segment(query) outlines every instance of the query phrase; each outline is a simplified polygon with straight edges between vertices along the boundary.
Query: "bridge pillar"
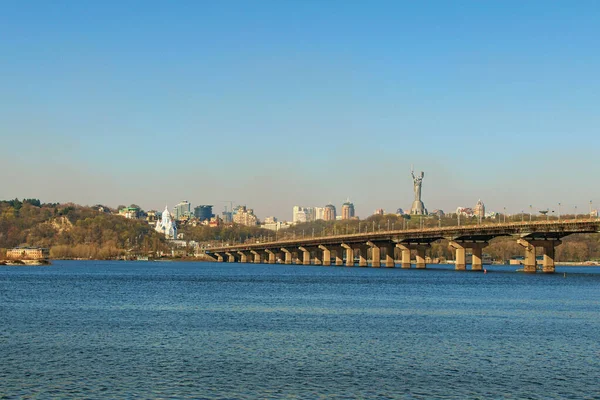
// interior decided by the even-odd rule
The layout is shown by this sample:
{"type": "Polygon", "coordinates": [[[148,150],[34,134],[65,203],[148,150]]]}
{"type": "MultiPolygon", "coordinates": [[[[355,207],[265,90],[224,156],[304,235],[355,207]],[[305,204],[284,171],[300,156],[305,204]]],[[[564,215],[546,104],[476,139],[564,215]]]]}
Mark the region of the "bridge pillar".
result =
{"type": "Polygon", "coordinates": [[[394,252],[395,248],[395,244],[389,243],[384,245],[386,255],[385,256],[385,267],[390,268],[394,268],[395,266],[395,256],[394,252]]]}
{"type": "Polygon", "coordinates": [[[417,250],[416,261],[416,268],[419,269],[424,269],[426,268],[425,257],[426,246],[424,245],[418,245],[416,249],[417,250]]]}
{"type": "Polygon", "coordinates": [[[527,273],[535,273],[537,264],[536,263],[536,247],[526,240],[521,238],[517,240],[518,244],[524,247],[525,251],[525,257],[523,267],[523,271],[527,273]]]}
{"type": "Polygon", "coordinates": [[[228,256],[228,261],[226,262],[231,263],[235,263],[236,261],[236,259],[233,253],[228,252],[224,253],[228,256]]]}
{"type": "Polygon", "coordinates": [[[326,266],[330,266],[331,264],[331,250],[327,247],[319,244],[318,249],[322,250],[322,265],[326,266]]]}
{"type": "Polygon", "coordinates": [[[401,251],[401,267],[404,269],[410,269],[411,267],[411,248],[403,244],[397,244],[396,247],[398,247],[401,251]]]}
{"type": "Polygon", "coordinates": [[[261,263],[262,259],[261,254],[258,252],[254,250],[251,250],[251,252],[254,256],[254,258],[253,263],[257,264],[261,263]]]}
{"type": "Polygon", "coordinates": [[[335,264],[336,266],[340,266],[344,265],[343,257],[344,251],[345,249],[342,247],[340,246],[335,248],[335,264]]]}
{"type": "Polygon", "coordinates": [[[545,273],[555,273],[555,247],[563,243],[559,240],[555,240],[553,241],[547,241],[543,247],[544,248],[543,271],[545,273]]]}
{"type": "Polygon", "coordinates": [[[246,253],[239,251],[237,252],[239,256],[240,263],[247,263],[247,257],[246,253]]]}
{"type": "Polygon", "coordinates": [[[466,250],[463,243],[459,243],[452,240],[449,244],[451,248],[455,249],[455,270],[466,271],[466,250]]]}
{"type": "Polygon", "coordinates": [[[223,260],[223,256],[219,253],[214,253],[215,257],[216,255],[217,261],[217,262],[221,263],[225,260],[223,260]]]}
{"type": "Polygon", "coordinates": [[[272,250],[266,249],[265,252],[267,253],[268,257],[267,263],[270,264],[275,264],[276,262],[276,255],[272,250]]]}
{"type": "Polygon", "coordinates": [[[344,249],[345,249],[346,257],[346,261],[345,265],[349,267],[353,267],[354,265],[354,250],[351,246],[344,244],[340,246],[344,249]]]}
{"type": "Polygon", "coordinates": [[[287,265],[293,264],[292,263],[292,253],[288,250],[284,248],[281,248],[281,250],[284,254],[285,259],[284,263],[287,265]]]}
{"type": "Polygon", "coordinates": [[[487,246],[487,243],[474,243],[472,247],[472,257],[471,270],[476,271],[482,271],[483,269],[482,256],[482,251],[483,247],[487,246]]]}
{"type": "MultiPolygon", "coordinates": [[[[555,247],[562,243],[559,239],[537,240],[533,240],[519,239],[525,241],[534,248],[534,252],[536,247],[540,247],[544,250],[543,262],[543,266],[542,271],[545,273],[555,273],[555,247]]],[[[523,245],[522,243],[519,244],[523,245]]]]}
{"type": "Polygon", "coordinates": [[[381,265],[381,254],[380,247],[376,244],[372,242],[367,242],[367,245],[370,246],[371,252],[371,267],[374,268],[379,268],[381,265]]]}
{"type": "Polygon", "coordinates": [[[304,247],[299,247],[299,249],[302,253],[302,265],[309,265],[312,263],[310,262],[311,256],[310,251],[304,247]]]}
{"type": "Polygon", "coordinates": [[[368,266],[368,262],[367,253],[369,247],[364,245],[360,245],[358,248],[359,252],[359,267],[366,267],[368,266]]]}

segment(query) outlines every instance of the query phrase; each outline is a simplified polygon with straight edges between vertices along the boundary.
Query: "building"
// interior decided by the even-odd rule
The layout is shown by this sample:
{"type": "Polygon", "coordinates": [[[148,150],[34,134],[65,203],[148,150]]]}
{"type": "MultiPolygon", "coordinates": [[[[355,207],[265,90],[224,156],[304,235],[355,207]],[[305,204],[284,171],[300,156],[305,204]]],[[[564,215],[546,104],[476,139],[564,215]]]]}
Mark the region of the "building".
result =
{"type": "Polygon", "coordinates": [[[434,209],[430,214],[430,215],[434,215],[439,217],[440,218],[444,217],[445,215],[444,211],[439,209],[434,209]]]}
{"type": "Polygon", "coordinates": [[[200,220],[201,221],[210,220],[214,215],[212,211],[212,205],[200,205],[194,208],[194,216],[200,220]]]}
{"type": "Polygon", "coordinates": [[[310,207],[294,206],[293,208],[292,223],[297,223],[310,222],[315,220],[316,208],[310,207]]]}
{"type": "Polygon", "coordinates": [[[329,204],[324,207],[324,212],[323,219],[326,221],[335,221],[336,219],[336,209],[334,205],[330,204],[329,204]]]}
{"type": "Polygon", "coordinates": [[[13,260],[38,260],[45,259],[49,257],[49,249],[36,247],[15,247],[17,248],[8,249],[6,252],[6,258],[13,260]]]}
{"type": "Polygon", "coordinates": [[[481,219],[485,218],[485,206],[483,202],[479,199],[473,210],[475,216],[481,219]]]}
{"type": "Polygon", "coordinates": [[[275,223],[277,222],[277,218],[273,216],[269,216],[264,218],[264,224],[268,224],[275,223]]]}
{"type": "Polygon", "coordinates": [[[169,211],[167,205],[163,211],[161,220],[157,221],[155,229],[158,232],[164,234],[165,238],[173,240],[177,238],[177,230],[176,226],[175,221],[172,220],[171,215],[169,211]]]}
{"type": "Polygon", "coordinates": [[[384,215],[384,209],[380,208],[375,210],[373,215],[384,215]]]}
{"type": "Polygon", "coordinates": [[[136,207],[126,207],[119,210],[119,215],[124,217],[128,219],[137,219],[140,213],[140,209],[136,207]]]}
{"type": "Polygon", "coordinates": [[[314,207],[314,220],[324,220],[325,207],[314,207]]]}
{"type": "Polygon", "coordinates": [[[174,214],[175,220],[180,220],[184,219],[184,217],[188,218],[192,216],[191,209],[191,203],[189,203],[186,199],[175,206],[174,210],[174,214]]]}
{"type": "Polygon", "coordinates": [[[342,220],[347,220],[352,219],[355,215],[355,209],[353,203],[351,203],[348,198],[348,200],[344,203],[343,203],[341,211],[342,213],[342,220]]]}
{"type": "Polygon", "coordinates": [[[247,226],[256,226],[258,222],[258,218],[254,214],[253,209],[247,209],[246,206],[238,206],[234,211],[233,222],[239,224],[247,226]]]}
{"type": "Polygon", "coordinates": [[[474,216],[474,211],[472,208],[466,207],[458,207],[455,214],[463,216],[470,217],[474,216]]]}
{"type": "Polygon", "coordinates": [[[147,212],[146,217],[146,221],[149,223],[153,223],[155,224],[159,219],[159,214],[158,212],[154,210],[151,210],[147,212]]]}
{"type": "Polygon", "coordinates": [[[230,211],[226,211],[226,210],[222,212],[222,222],[225,224],[229,224],[233,223],[233,213],[230,211]]]}
{"type": "Polygon", "coordinates": [[[396,214],[399,215],[404,215],[405,213],[402,208],[398,208],[396,211],[396,214]]]}

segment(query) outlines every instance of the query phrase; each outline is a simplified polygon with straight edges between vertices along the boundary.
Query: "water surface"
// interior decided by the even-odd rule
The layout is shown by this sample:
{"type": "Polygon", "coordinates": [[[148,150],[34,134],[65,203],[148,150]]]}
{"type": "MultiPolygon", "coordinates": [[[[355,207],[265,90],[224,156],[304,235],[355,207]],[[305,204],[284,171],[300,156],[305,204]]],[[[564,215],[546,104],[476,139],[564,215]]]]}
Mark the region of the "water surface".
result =
{"type": "Polygon", "coordinates": [[[513,272],[516,267],[490,266],[487,273],[455,272],[450,265],[420,270],[201,263],[58,261],[49,267],[0,267],[0,397],[77,398],[407,398],[600,398],[600,268],[558,267],[555,275],[528,275],[513,272]]]}

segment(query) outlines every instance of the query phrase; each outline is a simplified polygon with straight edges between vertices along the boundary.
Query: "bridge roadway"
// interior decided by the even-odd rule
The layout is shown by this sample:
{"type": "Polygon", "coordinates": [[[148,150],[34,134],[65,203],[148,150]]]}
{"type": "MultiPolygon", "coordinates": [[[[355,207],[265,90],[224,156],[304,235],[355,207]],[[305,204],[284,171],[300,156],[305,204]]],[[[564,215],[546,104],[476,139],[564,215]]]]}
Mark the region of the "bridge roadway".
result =
{"type": "Polygon", "coordinates": [[[401,268],[411,268],[411,252],[415,252],[416,268],[426,268],[425,257],[426,250],[433,242],[443,239],[448,240],[451,248],[455,250],[455,270],[466,270],[466,251],[470,250],[472,254],[471,270],[482,270],[482,250],[493,238],[501,236],[511,236],[523,247],[525,255],[523,265],[524,272],[535,273],[537,269],[536,252],[541,248],[543,256],[543,272],[552,274],[555,270],[555,247],[561,244],[561,238],[576,233],[600,233],[600,219],[577,220],[546,221],[492,224],[369,232],[329,236],[299,238],[248,244],[239,244],[205,249],[205,253],[219,262],[234,262],[275,263],[279,260],[286,264],[319,265],[331,265],[332,254],[335,259],[335,265],[354,266],[357,255],[359,266],[381,267],[382,255],[384,267],[396,267],[397,252],[401,257],[401,268]]]}

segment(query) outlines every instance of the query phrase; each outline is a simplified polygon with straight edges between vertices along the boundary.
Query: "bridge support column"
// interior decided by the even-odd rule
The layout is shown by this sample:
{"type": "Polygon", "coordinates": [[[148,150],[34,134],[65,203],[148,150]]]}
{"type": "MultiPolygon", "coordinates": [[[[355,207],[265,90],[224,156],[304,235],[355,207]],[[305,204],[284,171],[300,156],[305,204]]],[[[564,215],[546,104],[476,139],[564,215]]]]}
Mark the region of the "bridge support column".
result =
{"type": "Polygon", "coordinates": [[[331,252],[329,248],[325,246],[319,244],[318,249],[322,250],[322,265],[325,266],[330,266],[331,264],[331,252]]]}
{"type": "Polygon", "coordinates": [[[223,256],[219,253],[214,253],[215,257],[217,258],[217,262],[221,263],[225,260],[223,260],[223,256]]]}
{"type": "Polygon", "coordinates": [[[548,241],[544,245],[543,272],[546,273],[555,273],[555,247],[563,243],[559,240],[554,240],[552,241],[548,241]]]}
{"type": "Polygon", "coordinates": [[[386,255],[385,256],[385,267],[388,268],[394,268],[395,266],[395,256],[394,252],[395,248],[395,245],[390,243],[391,244],[385,244],[384,246],[386,255]]]}
{"type": "Polygon", "coordinates": [[[464,271],[466,270],[466,250],[462,243],[452,241],[449,243],[451,248],[455,249],[455,270],[464,271]]]}
{"type": "Polygon", "coordinates": [[[536,247],[528,241],[524,239],[518,239],[517,243],[524,247],[525,251],[525,257],[523,267],[523,271],[527,273],[536,273],[536,247]]]}
{"type": "Polygon", "coordinates": [[[311,259],[311,255],[309,250],[303,247],[299,247],[299,249],[302,253],[302,265],[309,265],[311,264],[310,259],[311,259]]]}
{"type": "Polygon", "coordinates": [[[376,244],[372,242],[367,242],[367,245],[370,246],[371,252],[371,267],[374,268],[379,268],[381,265],[381,254],[380,247],[376,244]]]}
{"type": "Polygon", "coordinates": [[[233,253],[227,252],[228,253],[224,253],[228,256],[228,261],[226,262],[231,263],[235,263],[236,261],[236,259],[233,253]]]}
{"type": "Polygon", "coordinates": [[[401,267],[404,269],[410,269],[411,267],[411,248],[403,244],[397,244],[396,247],[398,247],[401,251],[401,267]]]}
{"type": "Polygon", "coordinates": [[[268,249],[264,251],[267,253],[268,257],[267,263],[270,264],[275,264],[276,262],[276,254],[271,250],[268,249]]]}
{"type": "Polygon", "coordinates": [[[240,251],[238,252],[240,263],[247,263],[247,257],[246,253],[240,251]]]}
{"type": "Polygon", "coordinates": [[[425,269],[426,267],[425,256],[426,246],[424,245],[418,245],[416,249],[417,250],[416,261],[416,268],[419,269],[425,269]]]}
{"type": "Polygon", "coordinates": [[[368,246],[367,246],[362,245],[358,247],[359,251],[359,267],[367,267],[368,265],[368,261],[367,254],[368,246]]]}
{"type": "Polygon", "coordinates": [[[344,244],[340,246],[344,249],[345,249],[346,257],[346,261],[345,265],[349,267],[353,267],[354,265],[354,250],[351,246],[344,244]]]}
{"type": "Polygon", "coordinates": [[[285,259],[284,263],[287,265],[293,264],[292,263],[292,253],[288,250],[284,248],[281,248],[281,250],[284,254],[285,259]]]}
{"type": "Polygon", "coordinates": [[[340,247],[336,247],[335,252],[335,264],[336,266],[340,266],[344,265],[343,258],[343,253],[345,249],[343,247],[339,246],[340,247]]]}
{"type": "Polygon", "coordinates": [[[471,270],[476,271],[482,271],[483,269],[482,258],[482,250],[487,244],[488,243],[482,244],[484,243],[475,243],[472,247],[472,259],[471,270]]]}

